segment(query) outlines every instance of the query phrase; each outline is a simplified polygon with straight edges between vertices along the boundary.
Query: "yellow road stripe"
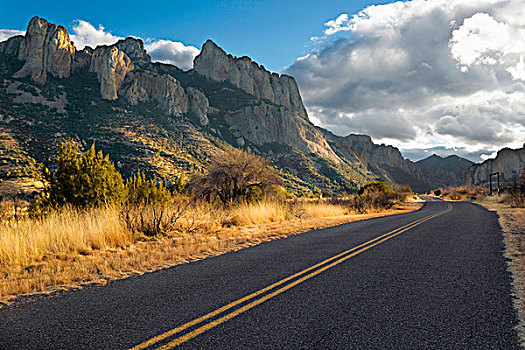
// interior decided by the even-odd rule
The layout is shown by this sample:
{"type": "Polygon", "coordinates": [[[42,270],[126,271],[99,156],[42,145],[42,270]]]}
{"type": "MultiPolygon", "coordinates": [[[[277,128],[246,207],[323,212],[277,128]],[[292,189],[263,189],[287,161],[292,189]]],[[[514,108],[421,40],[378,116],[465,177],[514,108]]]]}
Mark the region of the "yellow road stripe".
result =
{"type": "Polygon", "coordinates": [[[268,286],[247,296],[243,297],[216,310],[157,336],[130,349],[131,350],[142,350],[182,331],[217,315],[242,303],[268,291],[316,268],[365,246],[370,245],[348,256],[338,260],[277,290],[238,309],[187,334],[176,339],[159,349],[167,349],[178,345],[203,333],[209,329],[238,315],[269,299],[274,296],[279,294],[306,280],[311,278],[324,271],[362,252],[418,225],[433,218],[449,211],[452,207],[449,203],[449,208],[441,213],[429,215],[380,236],[325,260],[268,286]],[[375,242],[375,244],[368,245],[375,242]]]}
{"type": "Polygon", "coordinates": [[[446,212],[448,212],[451,207],[449,203],[450,208],[445,211],[434,216],[428,217],[424,220],[417,222],[413,225],[384,238],[353,253],[327,265],[293,282],[288,284],[283,287],[256,300],[218,319],[208,323],[178,338],[177,338],[165,345],[157,348],[159,350],[167,350],[179,345],[195,337],[220,324],[225,322],[254,307],[280,294],[305,281],[363,252],[392,238],[406,231],[446,212]]]}
{"type": "Polygon", "coordinates": [[[142,350],[160,341],[184,330],[199,323],[217,315],[248,300],[253,298],[282,284],[303,274],[340,257],[348,253],[380,239],[385,236],[396,232],[419,221],[420,221],[432,215],[422,218],[376,238],[334,256],[303,270],[285,278],[251,294],[239,299],[203,316],[171,330],[161,334],[153,338],[130,349],[131,350],[142,350]]]}

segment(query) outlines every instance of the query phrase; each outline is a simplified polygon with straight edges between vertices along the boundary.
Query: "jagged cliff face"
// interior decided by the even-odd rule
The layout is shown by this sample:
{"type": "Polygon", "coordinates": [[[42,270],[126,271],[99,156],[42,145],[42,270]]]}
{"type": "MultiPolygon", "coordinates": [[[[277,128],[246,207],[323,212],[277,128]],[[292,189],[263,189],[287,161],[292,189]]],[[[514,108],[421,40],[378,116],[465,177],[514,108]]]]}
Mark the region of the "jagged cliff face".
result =
{"type": "Polygon", "coordinates": [[[358,157],[365,167],[376,174],[381,180],[410,186],[414,191],[421,192],[428,191],[437,186],[429,180],[424,171],[413,162],[403,157],[398,149],[392,146],[374,144],[370,136],[351,134],[345,137],[338,136],[326,130],[319,128],[338,151],[338,153],[348,154],[347,158],[358,157]]]}
{"type": "Polygon", "coordinates": [[[125,39],[120,40],[114,45],[118,50],[123,52],[135,63],[147,63],[151,62],[151,59],[144,48],[142,40],[137,38],[129,37],[125,39]]]}
{"type": "Polygon", "coordinates": [[[472,161],[453,155],[444,158],[434,154],[431,156],[415,163],[423,170],[423,173],[427,179],[431,180],[433,184],[439,185],[439,187],[452,187],[459,186],[463,184],[464,175],[467,169],[474,164],[472,161]]]}
{"type": "MultiPolygon", "coordinates": [[[[110,46],[100,46],[95,49],[91,56],[89,70],[97,73],[101,86],[100,91],[103,98],[109,100],[116,100],[118,97],[118,91],[129,73],[135,69],[135,64],[146,64],[152,61],[144,48],[142,40],[129,37],[110,46]]],[[[146,74],[133,77],[132,88],[125,93],[130,99],[131,103],[136,104],[138,101],[147,102],[154,100],[160,103],[167,112],[171,114],[177,114],[184,113],[185,107],[180,108],[178,105],[184,105],[185,101],[176,101],[177,97],[183,95],[179,92],[181,86],[168,79],[158,79],[146,74]]],[[[83,56],[89,60],[89,51],[83,56]]]]}
{"type": "Polygon", "coordinates": [[[525,144],[523,148],[512,150],[514,149],[504,148],[498,152],[496,158],[487,160],[480,164],[473,164],[466,172],[464,178],[465,184],[470,186],[483,185],[487,185],[489,182],[489,175],[496,172],[500,172],[500,181],[502,185],[514,183],[525,169],[525,144]]]}
{"type": "Polygon", "coordinates": [[[336,163],[343,162],[331,148],[322,134],[309,120],[296,83],[293,77],[271,73],[247,57],[237,58],[227,54],[213,42],[208,40],[203,46],[201,52],[194,60],[194,71],[205,78],[218,82],[227,82],[262,101],[255,105],[248,106],[238,110],[230,111],[225,114],[225,120],[236,135],[240,136],[237,140],[238,144],[244,144],[246,140],[257,146],[276,143],[294,147],[305,153],[313,153],[336,163]]]}
{"type": "Polygon", "coordinates": [[[210,108],[209,101],[205,95],[202,91],[191,87],[190,86],[187,90],[190,100],[190,110],[196,117],[198,119],[201,126],[205,126],[209,124],[208,114],[215,111],[210,108]]]}
{"type": "Polygon", "coordinates": [[[374,144],[369,136],[365,135],[359,135],[351,134],[343,138],[345,141],[361,153],[371,162],[377,165],[386,165],[390,167],[397,168],[414,175],[418,178],[424,178],[419,167],[409,160],[403,158],[399,149],[392,146],[374,144]]]}
{"type": "Polygon", "coordinates": [[[284,106],[296,113],[301,117],[307,119],[307,115],[295,79],[289,76],[271,73],[247,57],[237,58],[227,54],[213,42],[209,40],[203,46],[201,51],[194,61],[194,70],[201,75],[209,79],[220,82],[226,81],[259,99],[266,99],[278,105],[284,106]]]}
{"type": "MultiPolygon", "coordinates": [[[[29,24],[24,40],[20,40],[20,45],[18,51],[18,58],[25,61],[24,66],[14,74],[14,78],[19,78],[30,77],[32,81],[38,84],[44,84],[47,80],[47,74],[51,73],[54,77],[61,78],[69,77],[71,73],[71,68],[75,52],[75,48],[69,37],[68,33],[64,27],[49,23],[45,20],[37,17],[34,17],[29,24]]],[[[9,50],[14,51],[14,46],[9,50]]]]}
{"type": "Polygon", "coordinates": [[[12,56],[18,57],[20,49],[20,47],[23,41],[25,41],[25,37],[20,35],[9,38],[9,39],[0,43],[0,52],[1,52],[7,55],[12,56]]]}
{"type": "Polygon", "coordinates": [[[156,102],[167,114],[180,116],[188,112],[190,106],[190,102],[185,90],[175,78],[167,75],[159,75],[152,73],[141,72],[139,73],[133,73],[129,75],[128,80],[130,81],[129,85],[125,90],[124,95],[134,106],[140,102],[156,102]]]}
{"type": "Polygon", "coordinates": [[[414,191],[421,192],[428,191],[441,186],[440,177],[434,178],[432,173],[429,173],[410,160],[404,158],[398,148],[388,145],[381,144],[381,145],[374,144],[369,136],[363,135],[354,135],[352,134],[345,137],[345,141],[363,155],[370,162],[384,170],[392,182],[410,186],[414,191]]]}
{"type": "Polygon", "coordinates": [[[133,70],[134,66],[130,59],[123,51],[119,51],[116,46],[100,46],[95,49],[92,57],[89,70],[92,72],[96,72],[101,85],[100,90],[102,98],[109,100],[116,100],[118,97],[117,93],[127,74],[133,70]]]}
{"type": "Polygon", "coordinates": [[[340,162],[339,158],[330,147],[322,134],[313,125],[296,113],[292,112],[284,106],[277,106],[264,103],[258,105],[246,107],[244,109],[227,113],[225,118],[231,128],[255,145],[262,146],[266,144],[275,143],[292,146],[306,153],[314,153],[331,160],[335,162],[340,162]]]}

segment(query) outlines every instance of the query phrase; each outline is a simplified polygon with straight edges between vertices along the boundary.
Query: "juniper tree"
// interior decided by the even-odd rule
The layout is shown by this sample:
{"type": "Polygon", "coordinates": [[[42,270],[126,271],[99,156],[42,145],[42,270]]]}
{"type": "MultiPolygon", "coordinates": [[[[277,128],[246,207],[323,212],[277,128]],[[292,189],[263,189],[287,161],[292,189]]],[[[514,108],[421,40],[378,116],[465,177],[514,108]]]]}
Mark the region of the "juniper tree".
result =
{"type": "Polygon", "coordinates": [[[57,161],[57,167],[54,173],[43,167],[43,178],[48,183],[43,192],[35,198],[30,208],[34,215],[42,214],[52,208],[56,208],[67,204],[77,207],[98,207],[114,203],[119,203],[123,201],[126,195],[126,190],[121,175],[115,168],[108,155],[104,156],[102,151],[96,152],[94,143],[86,152],[81,152],[79,143],[75,141],[67,141],[61,144],[57,161]]]}

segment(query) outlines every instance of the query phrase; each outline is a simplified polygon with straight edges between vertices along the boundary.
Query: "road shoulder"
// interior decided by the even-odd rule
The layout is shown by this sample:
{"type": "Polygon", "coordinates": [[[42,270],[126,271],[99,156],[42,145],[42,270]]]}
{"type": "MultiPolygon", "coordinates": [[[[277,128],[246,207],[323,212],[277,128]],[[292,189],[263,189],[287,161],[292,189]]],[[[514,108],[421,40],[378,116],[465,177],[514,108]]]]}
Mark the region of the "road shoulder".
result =
{"type": "Polygon", "coordinates": [[[513,304],[518,313],[519,319],[519,323],[516,328],[519,336],[521,346],[525,348],[525,208],[513,208],[508,204],[499,202],[497,197],[489,197],[480,201],[476,201],[475,203],[497,213],[499,223],[503,231],[505,250],[504,254],[507,259],[507,265],[512,277],[512,282],[513,304]]]}

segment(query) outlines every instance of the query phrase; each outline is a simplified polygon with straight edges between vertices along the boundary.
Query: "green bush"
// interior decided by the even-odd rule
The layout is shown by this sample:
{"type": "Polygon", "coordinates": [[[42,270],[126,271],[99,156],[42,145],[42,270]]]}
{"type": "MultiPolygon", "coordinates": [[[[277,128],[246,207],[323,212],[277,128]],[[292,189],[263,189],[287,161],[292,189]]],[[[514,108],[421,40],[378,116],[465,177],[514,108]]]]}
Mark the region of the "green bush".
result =
{"type": "Polygon", "coordinates": [[[43,167],[43,177],[48,184],[42,193],[33,200],[30,206],[30,212],[34,215],[40,215],[50,210],[67,204],[77,207],[98,207],[121,202],[126,198],[126,190],[121,176],[107,156],[100,151],[96,153],[94,144],[85,152],[81,152],[79,143],[75,141],[68,141],[61,144],[59,155],[57,159],[57,170],[53,173],[43,167]]]}
{"type": "Polygon", "coordinates": [[[140,205],[156,204],[165,205],[169,203],[172,197],[170,192],[159,179],[155,178],[146,181],[145,175],[140,171],[126,182],[126,187],[128,195],[127,199],[127,203],[131,204],[140,205]]]}
{"type": "Polygon", "coordinates": [[[332,191],[328,190],[324,190],[323,192],[322,190],[322,197],[325,198],[330,198],[335,196],[335,195],[332,191]]]}
{"type": "Polygon", "coordinates": [[[412,189],[408,186],[404,186],[400,185],[402,186],[397,186],[395,189],[396,192],[404,193],[409,195],[413,194],[413,193],[412,189]]]}
{"type": "Polygon", "coordinates": [[[377,181],[378,182],[374,182],[368,183],[359,190],[358,193],[359,195],[372,193],[376,192],[389,194],[393,192],[391,188],[386,183],[377,181]]]}

